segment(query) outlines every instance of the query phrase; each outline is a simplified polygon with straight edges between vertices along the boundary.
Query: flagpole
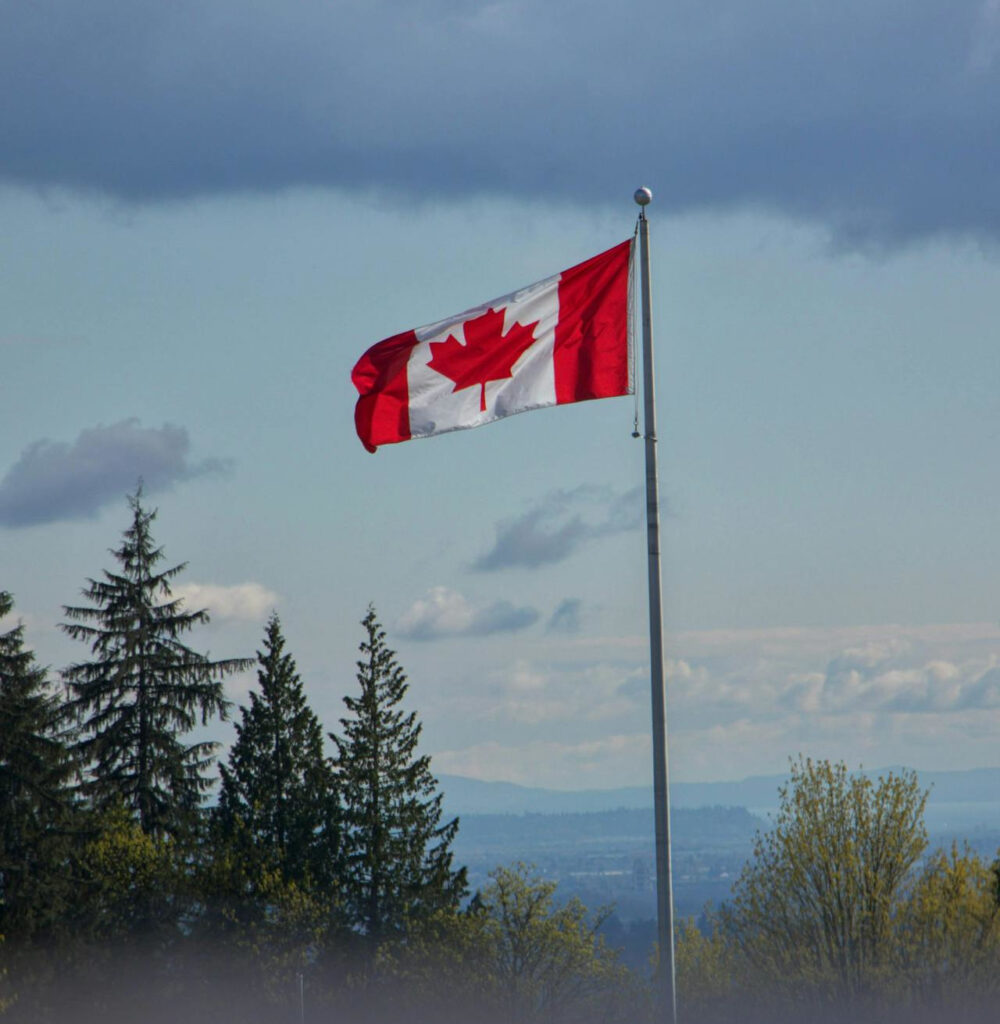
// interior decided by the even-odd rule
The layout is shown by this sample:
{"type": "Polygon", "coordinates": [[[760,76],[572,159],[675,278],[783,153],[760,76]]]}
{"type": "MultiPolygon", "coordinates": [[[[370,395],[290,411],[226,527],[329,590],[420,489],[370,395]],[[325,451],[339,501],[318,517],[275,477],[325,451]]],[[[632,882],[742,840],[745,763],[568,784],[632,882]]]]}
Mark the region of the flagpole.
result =
{"type": "Polygon", "coordinates": [[[643,365],[644,421],[649,617],[656,869],[659,960],[656,978],[656,992],[662,1019],[672,1024],[677,1022],[675,983],[673,911],[670,834],[669,789],[662,618],[657,453],[649,255],[649,228],[645,210],[652,198],[651,190],[644,187],[636,190],[634,200],[640,206],[639,231],[643,365]]]}

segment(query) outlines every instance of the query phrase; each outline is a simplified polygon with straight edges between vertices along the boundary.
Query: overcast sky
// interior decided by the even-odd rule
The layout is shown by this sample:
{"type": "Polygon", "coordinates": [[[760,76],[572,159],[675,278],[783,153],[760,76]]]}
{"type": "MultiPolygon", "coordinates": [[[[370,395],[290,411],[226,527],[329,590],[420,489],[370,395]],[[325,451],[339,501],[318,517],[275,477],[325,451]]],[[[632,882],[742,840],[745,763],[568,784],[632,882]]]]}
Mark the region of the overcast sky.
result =
{"type": "MultiPolygon", "coordinates": [[[[636,185],[651,186],[669,697],[671,768],[675,779],[721,779],[782,770],[798,752],[876,766],[899,762],[930,770],[1000,764],[1000,477],[995,454],[1000,443],[1000,0],[802,0],[500,3],[440,0],[299,3],[0,0],[0,588],[12,591],[29,643],[54,670],[87,654],[56,627],[88,578],[101,575],[129,517],[125,496],[142,476],[168,561],[189,563],[177,587],[214,622],[191,642],[216,657],[252,654],[275,607],[318,714],[336,729],[368,601],[373,601],[406,670],[438,771],[568,788],[646,783],[650,774],[641,445],[633,440],[631,398],[544,410],[476,430],[365,452],[354,434],[350,366],[370,343],[551,275],[631,235],[636,185]]],[[[231,681],[232,699],[244,702],[253,674],[231,681]]]]}

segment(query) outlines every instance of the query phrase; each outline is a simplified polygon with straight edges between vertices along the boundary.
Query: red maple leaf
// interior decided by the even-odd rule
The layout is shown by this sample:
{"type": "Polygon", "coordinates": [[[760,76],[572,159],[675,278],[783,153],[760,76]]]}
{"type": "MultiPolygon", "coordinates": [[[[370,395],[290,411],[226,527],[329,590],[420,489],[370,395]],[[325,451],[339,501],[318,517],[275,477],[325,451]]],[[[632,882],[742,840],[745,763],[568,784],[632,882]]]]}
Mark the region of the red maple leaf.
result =
{"type": "Polygon", "coordinates": [[[481,387],[480,411],[486,411],[485,388],[487,382],[512,377],[514,364],[535,340],[533,333],[538,321],[526,326],[517,323],[504,335],[504,310],[490,310],[464,323],[465,344],[451,334],[444,342],[430,343],[432,357],[426,365],[455,382],[453,392],[477,385],[481,387]]]}

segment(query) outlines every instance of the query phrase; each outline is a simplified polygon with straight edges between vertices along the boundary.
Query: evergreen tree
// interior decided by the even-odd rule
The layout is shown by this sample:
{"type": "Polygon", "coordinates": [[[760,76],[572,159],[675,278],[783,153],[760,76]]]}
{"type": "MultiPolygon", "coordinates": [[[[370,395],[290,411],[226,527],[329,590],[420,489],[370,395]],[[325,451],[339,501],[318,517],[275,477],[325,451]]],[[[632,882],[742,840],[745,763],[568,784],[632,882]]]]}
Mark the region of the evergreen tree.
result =
{"type": "Polygon", "coordinates": [[[311,888],[328,889],[336,875],[338,809],[331,766],[323,751],[323,731],[318,719],[307,703],[293,657],[285,651],[285,641],[278,616],[273,613],[267,624],[263,651],[257,651],[259,692],[250,692],[250,707],[241,707],[241,720],[236,726],[237,737],[229,753],[228,764],[220,766],[222,782],[217,817],[224,837],[238,848],[244,860],[254,859],[262,869],[278,871],[283,880],[311,888]]]}
{"type": "Polygon", "coordinates": [[[170,583],[187,565],[158,569],[164,553],[153,541],[151,526],[157,511],[143,508],[141,487],[128,500],[133,519],[113,555],[121,567],[119,572],[104,571],[104,580],[91,580],[83,593],[92,606],[63,607],[71,622],[61,626],[71,637],[90,644],[93,660],[72,665],[63,673],[82,727],[81,754],[92,769],[84,787],[99,810],[124,802],[146,834],[180,836],[195,823],[203,793],[211,784],[206,775],[217,744],[208,741],[185,745],[181,736],[215,716],[226,718],[228,703],[224,698],[221,677],[252,665],[250,658],[214,661],[186,646],[181,638],[193,628],[210,620],[206,610],[184,612],[181,599],[173,599],[170,583]]]}
{"type": "MultiPolygon", "coordinates": [[[[65,718],[60,700],[49,687],[45,670],[35,665],[33,653],[23,646],[23,624],[0,634],[0,933],[9,936],[31,935],[55,921],[65,897],[65,846],[73,805],[71,786],[73,767],[63,730],[65,718]]],[[[14,604],[10,593],[0,590],[0,620],[10,612],[14,604]]]]}
{"type": "Polygon", "coordinates": [[[343,697],[351,717],[342,719],[343,737],[331,734],[337,748],[335,763],[345,822],[345,901],[353,925],[367,936],[370,957],[385,940],[404,932],[407,921],[427,916],[440,909],[456,907],[466,889],[466,869],[452,870],[451,844],[459,827],[457,818],[442,825],[441,796],[430,770],[430,757],[415,754],[421,730],[415,713],[406,713],[399,707],[408,689],[405,675],[385,641],[386,637],[371,605],[362,623],[367,637],[359,646],[363,657],[357,662],[360,697],[343,697]]]}

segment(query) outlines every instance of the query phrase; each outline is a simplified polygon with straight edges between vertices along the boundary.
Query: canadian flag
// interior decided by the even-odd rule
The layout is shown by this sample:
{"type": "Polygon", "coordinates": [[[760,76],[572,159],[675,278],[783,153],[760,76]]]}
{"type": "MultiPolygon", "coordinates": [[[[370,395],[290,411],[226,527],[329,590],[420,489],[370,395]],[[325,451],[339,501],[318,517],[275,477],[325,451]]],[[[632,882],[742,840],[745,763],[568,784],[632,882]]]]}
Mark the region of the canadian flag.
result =
{"type": "Polygon", "coordinates": [[[632,244],[630,240],[561,273],[441,321],[388,338],[371,347],[354,366],[352,380],[359,393],[355,414],[356,429],[363,444],[372,453],[381,445],[482,425],[513,414],[554,405],[633,393],[627,329],[632,244]]]}

